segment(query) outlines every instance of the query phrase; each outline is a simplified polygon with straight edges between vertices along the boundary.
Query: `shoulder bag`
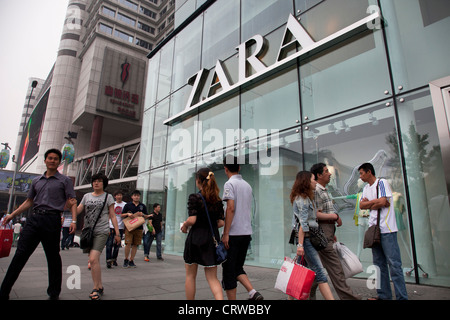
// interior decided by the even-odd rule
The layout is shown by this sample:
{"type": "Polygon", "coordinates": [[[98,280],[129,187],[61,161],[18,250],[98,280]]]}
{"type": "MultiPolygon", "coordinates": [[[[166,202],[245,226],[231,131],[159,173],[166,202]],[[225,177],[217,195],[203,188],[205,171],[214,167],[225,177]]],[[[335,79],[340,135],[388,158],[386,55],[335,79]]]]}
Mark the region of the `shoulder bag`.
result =
{"type": "Polygon", "coordinates": [[[82,249],[86,249],[91,248],[93,244],[94,234],[94,230],[97,223],[100,217],[106,202],[108,196],[107,192],[101,209],[93,226],[94,227],[84,227],[81,234],[80,239],[80,248],[82,249]]]}
{"type": "Polygon", "coordinates": [[[215,237],[214,232],[207,207],[206,202],[204,198],[200,192],[199,193],[199,194],[202,199],[205,209],[208,220],[211,230],[214,243],[216,250],[215,257],[216,255],[216,261],[219,265],[220,264],[226,261],[227,257],[227,251],[222,241],[217,241],[215,237]]]}
{"type": "MultiPolygon", "coordinates": [[[[379,245],[381,243],[381,239],[380,220],[380,213],[381,209],[378,209],[377,216],[377,221],[376,225],[369,227],[364,236],[363,248],[372,248],[379,245]]],[[[378,197],[378,191],[379,179],[376,187],[377,193],[377,199],[378,197]]]]}
{"type": "MultiPolygon", "coordinates": [[[[309,227],[309,235],[310,241],[313,247],[318,251],[320,251],[326,248],[328,244],[328,241],[323,230],[319,224],[317,219],[316,219],[318,227],[309,227]]],[[[315,206],[313,201],[311,201],[313,205],[315,211],[315,206]]]]}

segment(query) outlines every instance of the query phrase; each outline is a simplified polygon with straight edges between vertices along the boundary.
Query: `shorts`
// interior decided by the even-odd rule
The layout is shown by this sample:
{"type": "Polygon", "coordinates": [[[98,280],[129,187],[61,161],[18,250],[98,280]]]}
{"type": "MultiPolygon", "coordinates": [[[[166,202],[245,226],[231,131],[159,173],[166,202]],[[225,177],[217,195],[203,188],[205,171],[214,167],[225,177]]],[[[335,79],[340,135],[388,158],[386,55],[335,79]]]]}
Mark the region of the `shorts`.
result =
{"type": "Polygon", "coordinates": [[[222,286],[224,290],[229,290],[237,288],[237,278],[241,275],[246,274],[243,268],[246,259],[247,253],[248,248],[251,241],[251,235],[243,235],[241,236],[229,236],[229,249],[227,255],[227,260],[222,264],[223,270],[222,286]]]}
{"type": "Polygon", "coordinates": [[[131,244],[133,246],[138,246],[141,244],[143,236],[143,229],[136,229],[132,231],[131,232],[126,229],[125,230],[125,245],[131,244]]]}
{"type": "Polygon", "coordinates": [[[106,244],[109,234],[107,233],[103,234],[94,234],[93,244],[91,248],[89,248],[83,249],[83,253],[88,253],[92,250],[95,250],[100,252],[100,254],[103,250],[106,244]]]}

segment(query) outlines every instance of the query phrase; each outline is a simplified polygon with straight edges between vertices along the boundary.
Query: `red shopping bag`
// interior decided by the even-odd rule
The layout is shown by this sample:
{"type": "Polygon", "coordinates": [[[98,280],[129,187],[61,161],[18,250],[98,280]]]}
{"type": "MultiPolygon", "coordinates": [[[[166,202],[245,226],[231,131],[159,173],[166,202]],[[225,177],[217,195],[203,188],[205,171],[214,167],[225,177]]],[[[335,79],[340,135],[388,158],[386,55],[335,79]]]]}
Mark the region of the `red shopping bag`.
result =
{"type": "Polygon", "coordinates": [[[3,226],[3,218],[0,222],[0,258],[7,257],[9,256],[13,240],[13,231],[10,223],[5,226],[3,226]]]}
{"type": "Polygon", "coordinates": [[[315,278],[315,273],[311,270],[300,264],[295,263],[296,257],[293,261],[290,257],[286,257],[281,267],[276,280],[275,288],[278,289],[292,297],[299,300],[305,300],[309,298],[310,290],[315,278]]]}

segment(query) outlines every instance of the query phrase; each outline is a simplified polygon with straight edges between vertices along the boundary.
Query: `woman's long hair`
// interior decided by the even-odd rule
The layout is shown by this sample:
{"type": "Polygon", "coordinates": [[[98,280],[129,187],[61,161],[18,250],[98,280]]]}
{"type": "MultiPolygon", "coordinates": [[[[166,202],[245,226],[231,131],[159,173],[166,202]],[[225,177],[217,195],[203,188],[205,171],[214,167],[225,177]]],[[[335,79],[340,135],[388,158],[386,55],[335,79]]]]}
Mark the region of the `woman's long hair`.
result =
{"type": "Polygon", "coordinates": [[[311,179],[312,173],[311,173],[307,171],[301,171],[296,175],[296,179],[294,183],[291,191],[290,198],[291,204],[293,204],[294,200],[299,196],[306,198],[310,198],[312,201],[314,196],[313,191],[311,188],[311,179]]]}
{"type": "Polygon", "coordinates": [[[200,181],[201,187],[201,193],[205,198],[208,203],[215,203],[221,201],[221,199],[219,196],[219,188],[217,184],[215,179],[214,174],[209,168],[203,168],[198,170],[196,174],[196,180],[200,181]]]}

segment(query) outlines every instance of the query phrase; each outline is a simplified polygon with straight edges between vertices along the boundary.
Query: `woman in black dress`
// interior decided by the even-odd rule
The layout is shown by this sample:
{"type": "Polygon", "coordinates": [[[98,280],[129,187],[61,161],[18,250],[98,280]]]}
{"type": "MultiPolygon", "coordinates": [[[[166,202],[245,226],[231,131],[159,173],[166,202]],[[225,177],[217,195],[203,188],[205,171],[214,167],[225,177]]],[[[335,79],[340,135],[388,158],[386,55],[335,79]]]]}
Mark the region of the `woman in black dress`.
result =
{"type": "MultiPolygon", "coordinates": [[[[188,203],[188,219],[182,224],[181,231],[188,234],[185,244],[184,256],[186,271],[186,278],[185,287],[186,297],[189,301],[195,299],[198,264],[204,267],[206,279],[216,300],[223,300],[223,292],[220,282],[217,277],[217,264],[215,256],[215,247],[213,237],[204,206],[202,198],[199,193],[189,195],[188,203]]],[[[207,168],[202,168],[196,174],[196,184],[205,200],[216,239],[220,239],[218,229],[224,226],[224,216],[223,203],[219,196],[219,189],[214,177],[214,173],[207,168]]]]}

